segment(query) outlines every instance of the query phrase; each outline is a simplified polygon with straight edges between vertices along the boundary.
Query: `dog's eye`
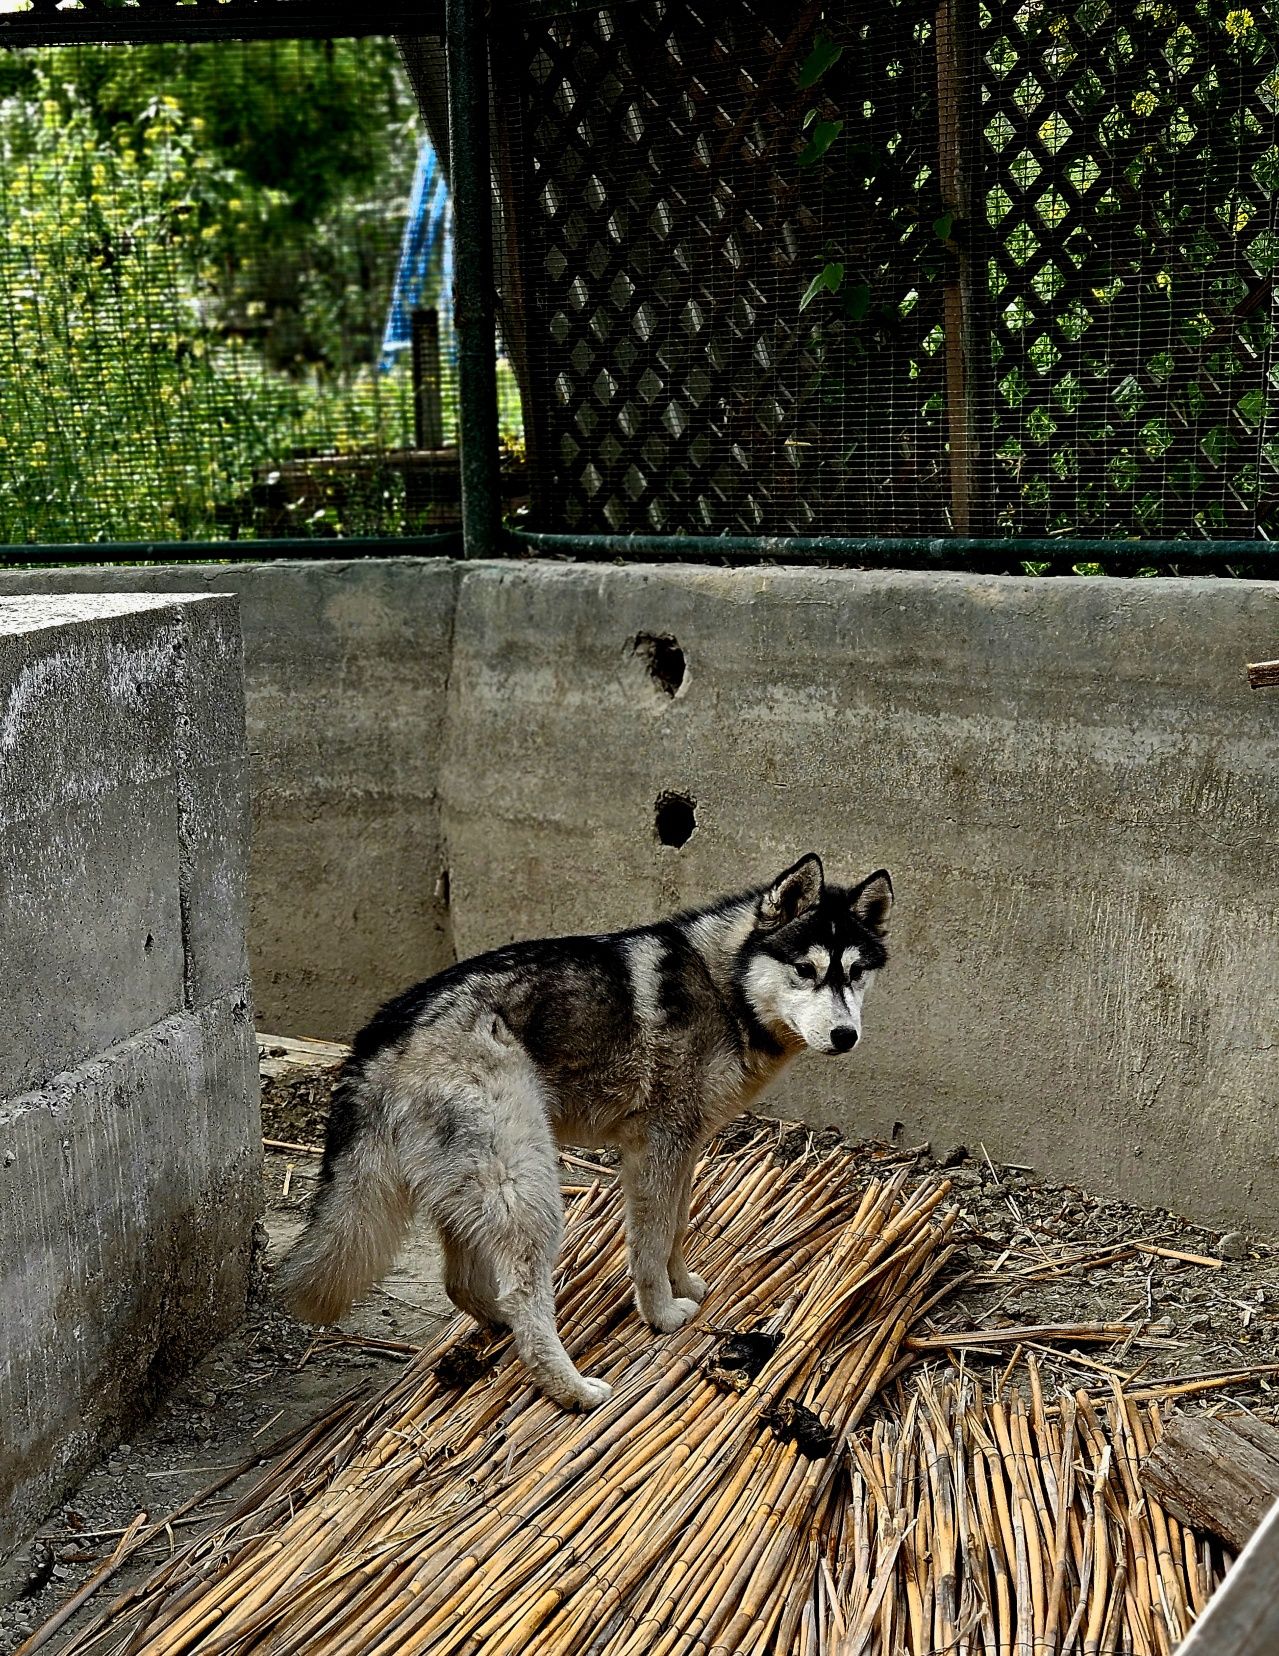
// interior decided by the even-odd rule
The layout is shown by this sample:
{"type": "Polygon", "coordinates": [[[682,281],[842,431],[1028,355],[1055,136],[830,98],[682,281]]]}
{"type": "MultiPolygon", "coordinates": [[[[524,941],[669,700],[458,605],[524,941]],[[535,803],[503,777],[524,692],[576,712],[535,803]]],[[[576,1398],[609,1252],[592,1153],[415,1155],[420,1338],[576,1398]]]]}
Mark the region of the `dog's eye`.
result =
{"type": "Polygon", "coordinates": [[[794,967],[796,974],[805,981],[816,981],[817,973],[815,966],[808,962],[797,962],[794,967]]]}
{"type": "Polygon", "coordinates": [[[855,983],[860,981],[865,975],[865,967],[859,964],[849,970],[847,974],[850,982],[855,983]]]}

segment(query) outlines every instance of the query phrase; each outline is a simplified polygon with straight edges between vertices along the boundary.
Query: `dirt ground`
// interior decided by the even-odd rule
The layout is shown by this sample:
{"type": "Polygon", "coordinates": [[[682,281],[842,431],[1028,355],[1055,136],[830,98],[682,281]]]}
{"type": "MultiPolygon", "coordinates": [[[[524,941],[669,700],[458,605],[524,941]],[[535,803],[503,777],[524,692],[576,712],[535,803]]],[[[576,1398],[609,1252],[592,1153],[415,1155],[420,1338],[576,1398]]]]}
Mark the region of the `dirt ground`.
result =
{"type": "MultiPolygon", "coordinates": [[[[858,1146],[869,1173],[900,1167],[926,1178],[948,1177],[958,1206],[956,1270],[967,1278],[931,1317],[920,1360],[945,1364],[959,1355],[942,1336],[982,1329],[989,1342],[963,1348],[963,1361],[996,1379],[1014,1363],[1007,1384],[1017,1384],[1032,1353],[1049,1382],[1075,1388],[1107,1385],[1111,1371],[1133,1386],[1279,1363],[1279,1243],[1272,1239],[1204,1231],[1162,1211],[1141,1210],[1036,1178],[1030,1170],[992,1163],[979,1145],[938,1165],[925,1147],[866,1142],[858,1146]],[[1123,1322],[1131,1331],[1104,1343],[1009,1333],[1023,1326],[1123,1322]],[[1152,1249],[1196,1256],[1197,1264],[1152,1249]]],[[[0,1571],[0,1654],[11,1652],[109,1559],[120,1535],[141,1510],[156,1519],[307,1421],[356,1384],[376,1386],[407,1358],[370,1342],[417,1344],[448,1315],[433,1238],[417,1233],[394,1274],[350,1316],[341,1341],[298,1325],[272,1303],[270,1272],[300,1227],[319,1162],[304,1151],[267,1148],[264,1167],[265,1261],[245,1324],[210,1354],[157,1412],[105,1457],[0,1571]]],[[[267,1140],[315,1146],[322,1136],[332,1070],[299,1066],[269,1046],[265,1049],[263,1127],[267,1140]]],[[[1279,1417],[1278,1373],[1187,1398],[1186,1407],[1246,1406],[1268,1420],[1279,1417]]],[[[111,1578],[109,1596],[148,1574],[171,1547],[166,1535],[111,1578]]],[[[219,1513],[256,1470],[174,1525],[175,1536],[219,1513]]],[[[829,1137],[777,1123],[778,1155],[794,1154],[829,1137]]],[[[106,1599],[100,1595],[42,1648],[56,1653],[106,1599]]]]}

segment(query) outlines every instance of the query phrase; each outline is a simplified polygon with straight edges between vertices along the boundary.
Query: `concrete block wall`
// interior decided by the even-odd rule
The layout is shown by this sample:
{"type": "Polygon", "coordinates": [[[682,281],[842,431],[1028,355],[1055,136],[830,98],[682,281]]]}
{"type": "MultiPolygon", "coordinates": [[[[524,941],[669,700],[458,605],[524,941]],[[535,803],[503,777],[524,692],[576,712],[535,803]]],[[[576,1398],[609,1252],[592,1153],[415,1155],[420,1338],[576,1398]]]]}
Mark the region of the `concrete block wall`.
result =
{"type": "Polygon", "coordinates": [[[251,941],[262,1024],[289,1033],[347,1036],[388,994],[453,958],[514,936],[627,924],[767,875],[811,845],[842,878],[886,862],[899,884],[895,963],[869,1007],[865,1046],[849,1061],[801,1060],[770,1098],[777,1111],[947,1147],[960,1143],[1202,1220],[1279,1232],[1279,719],[1273,699],[1247,690],[1243,662],[1272,655],[1279,635],[1279,585],[1229,580],[1046,580],[825,570],[400,561],[12,574],[0,578],[0,592],[52,577],[67,589],[238,590],[244,609],[256,837],[251,941]],[[659,797],[691,799],[696,829],[681,848],[662,845],[654,826],[659,797]]]}
{"type": "Polygon", "coordinates": [[[256,1062],[243,930],[248,813],[240,640],[233,598],[0,597],[0,1336],[0,1554],[37,1520],[105,1443],[115,1440],[169,1376],[242,1315],[261,1189],[256,1062]]]}
{"type": "Polygon", "coordinates": [[[453,959],[446,854],[440,840],[438,794],[458,567],[446,560],[407,559],[0,571],[0,593],[231,593],[240,600],[254,838],[249,930],[255,995],[261,1027],[275,1032],[325,1036],[349,1035],[388,996],[453,959]]]}
{"type": "Polygon", "coordinates": [[[845,881],[885,864],[897,883],[891,968],[867,1005],[865,1040],[851,1059],[802,1058],[766,1101],[778,1112],[945,1149],[959,1144],[1207,1222],[1279,1231],[1279,705],[1248,689],[1244,662],[1271,654],[1279,637],[1279,585],[1225,580],[1054,580],[799,569],[615,568],[503,564],[467,569],[460,589],[449,700],[441,830],[450,853],[455,944],[463,956],[520,935],[621,926],[768,876],[811,847],[845,881]],[[693,801],[696,829],[679,850],[661,844],[655,829],[657,800],[676,793],[693,801]],[[673,693],[654,676],[651,640],[666,636],[683,654],[683,679],[673,693]]]}

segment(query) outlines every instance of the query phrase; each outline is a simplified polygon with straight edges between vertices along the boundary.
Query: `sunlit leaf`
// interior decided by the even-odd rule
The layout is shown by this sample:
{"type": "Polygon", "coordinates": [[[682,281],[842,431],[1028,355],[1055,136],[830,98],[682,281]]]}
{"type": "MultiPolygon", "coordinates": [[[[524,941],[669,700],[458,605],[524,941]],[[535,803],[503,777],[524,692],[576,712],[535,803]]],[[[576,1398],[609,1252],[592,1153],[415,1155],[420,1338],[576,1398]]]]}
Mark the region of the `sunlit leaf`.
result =
{"type": "Polygon", "coordinates": [[[810,138],[799,158],[799,166],[807,166],[813,164],[829,149],[843,128],[844,123],[841,119],[832,121],[819,121],[813,126],[810,138]]]}
{"type": "Polygon", "coordinates": [[[818,294],[824,291],[836,294],[844,278],[844,265],[839,262],[830,262],[812,279],[801,300],[799,308],[801,312],[807,308],[818,294]]]}

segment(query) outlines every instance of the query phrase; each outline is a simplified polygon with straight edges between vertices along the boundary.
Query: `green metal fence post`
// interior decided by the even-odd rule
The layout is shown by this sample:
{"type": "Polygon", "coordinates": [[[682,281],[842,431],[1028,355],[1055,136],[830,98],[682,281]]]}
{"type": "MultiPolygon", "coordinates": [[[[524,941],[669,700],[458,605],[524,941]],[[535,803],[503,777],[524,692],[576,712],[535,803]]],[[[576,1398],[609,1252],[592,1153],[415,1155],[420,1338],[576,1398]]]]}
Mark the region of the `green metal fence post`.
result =
{"type": "Polygon", "coordinates": [[[453,308],[458,352],[460,476],[464,557],[489,556],[496,550],[500,528],[500,479],[495,354],[495,284],[493,255],[488,44],[483,0],[447,0],[446,25],[452,194],[457,230],[453,308]]]}

